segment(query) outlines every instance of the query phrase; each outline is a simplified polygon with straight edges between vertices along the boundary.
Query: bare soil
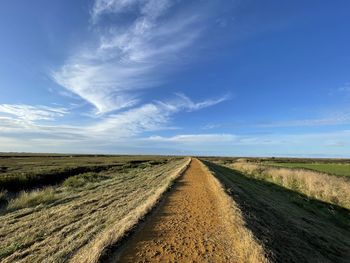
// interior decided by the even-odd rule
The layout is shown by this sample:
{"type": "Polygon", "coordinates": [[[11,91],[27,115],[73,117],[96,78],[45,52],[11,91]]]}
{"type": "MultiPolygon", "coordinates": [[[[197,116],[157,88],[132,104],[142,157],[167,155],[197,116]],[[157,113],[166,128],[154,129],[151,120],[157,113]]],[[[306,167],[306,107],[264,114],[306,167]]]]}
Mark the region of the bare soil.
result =
{"type": "Polygon", "coordinates": [[[234,262],[234,246],[232,243],[234,233],[230,227],[230,222],[227,222],[227,212],[220,197],[223,193],[218,191],[218,187],[214,186],[213,176],[208,172],[204,170],[199,160],[193,159],[190,166],[182,177],[177,182],[172,190],[165,198],[156,211],[147,221],[144,225],[141,230],[137,231],[123,247],[118,256],[113,260],[116,262],[234,262]]]}

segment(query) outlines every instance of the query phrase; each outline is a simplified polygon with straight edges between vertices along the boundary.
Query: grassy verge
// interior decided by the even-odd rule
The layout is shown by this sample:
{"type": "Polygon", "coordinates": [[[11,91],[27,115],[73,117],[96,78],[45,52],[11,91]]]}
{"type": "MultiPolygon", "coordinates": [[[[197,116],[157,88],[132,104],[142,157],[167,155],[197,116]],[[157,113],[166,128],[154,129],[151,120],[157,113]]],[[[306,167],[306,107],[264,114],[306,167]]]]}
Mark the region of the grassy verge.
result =
{"type": "MultiPolygon", "coordinates": [[[[221,215],[217,215],[225,219],[224,221],[229,232],[234,234],[231,237],[235,255],[235,262],[265,263],[271,262],[267,258],[264,248],[261,242],[257,240],[251,230],[246,227],[246,223],[243,216],[242,212],[239,207],[237,203],[228,196],[225,191],[225,186],[214,176],[210,176],[209,182],[211,186],[212,191],[216,194],[219,201],[218,206],[221,211],[225,211],[221,215]]],[[[206,173],[212,174],[211,170],[201,162],[203,169],[206,173]]]]}
{"type": "Polygon", "coordinates": [[[268,256],[274,262],[348,262],[350,251],[350,217],[349,210],[322,202],[308,197],[298,192],[292,191],[278,185],[249,176],[227,167],[208,162],[205,162],[214,175],[224,184],[227,192],[237,204],[242,212],[243,218],[246,223],[246,227],[250,229],[254,235],[264,246],[269,251],[268,256]]]}
{"type": "Polygon", "coordinates": [[[185,164],[185,160],[177,158],[172,159],[168,158],[164,161],[159,157],[161,162],[151,165],[144,165],[140,163],[128,164],[129,168],[121,169],[109,169],[102,174],[109,178],[97,178],[93,174],[77,176],[72,184],[56,186],[44,194],[39,192],[32,194],[24,194],[23,204],[19,201],[13,201],[13,205],[17,202],[17,210],[9,211],[0,215],[0,262],[65,262],[70,261],[81,262],[96,261],[106,245],[114,242],[127,231],[142,213],[151,207],[152,200],[156,200],[162,189],[168,185],[174,173],[185,164]],[[46,199],[48,195],[55,199],[46,199]],[[39,200],[41,205],[36,205],[39,200]],[[84,182],[80,184],[83,177],[84,182]],[[76,182],[79,186],[75,187],[76,182]]]}
{"type": "Polygon", "coordinates": [[[244,162],[235,162],[229,166],[249,176],[254,178],[271,182],[301,193],[311,198],[313,198],[350,209],[350,181],[341,177],[337,177],[309,170],[302,170],[286,168],[280,168],[244,162]]]}

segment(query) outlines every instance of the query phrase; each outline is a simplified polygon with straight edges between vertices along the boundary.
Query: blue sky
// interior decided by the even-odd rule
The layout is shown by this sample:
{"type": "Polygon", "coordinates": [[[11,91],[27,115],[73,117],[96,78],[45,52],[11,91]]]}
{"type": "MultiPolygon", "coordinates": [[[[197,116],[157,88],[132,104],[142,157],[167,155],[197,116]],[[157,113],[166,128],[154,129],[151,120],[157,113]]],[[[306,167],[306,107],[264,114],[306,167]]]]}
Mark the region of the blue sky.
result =
{"type": "Polygon", "coordinates": [[[33,1],[3,0],[0,5],[0,151],[93,153],[164,154],[254,156],[283,156],[350,157],[350,21],[348,1],[335,1],[221,0],[217,1],[125,0],[65,0],[55,1],[37,0],[33,1]]]}

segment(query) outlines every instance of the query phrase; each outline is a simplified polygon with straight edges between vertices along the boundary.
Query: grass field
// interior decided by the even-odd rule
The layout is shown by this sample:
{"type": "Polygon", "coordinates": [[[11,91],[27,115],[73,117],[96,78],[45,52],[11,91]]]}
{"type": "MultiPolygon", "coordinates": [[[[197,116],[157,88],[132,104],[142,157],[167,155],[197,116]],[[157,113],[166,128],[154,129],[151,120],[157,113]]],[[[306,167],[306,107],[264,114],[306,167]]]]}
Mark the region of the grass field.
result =
{"type": "Polygon", "coordinates": [[[231,168],[206,161],[205,163],[213,173],[225,186],[227,191],[238,205],[242,212],[247,227],[252,231],[255,236],[264,246],[271,262],[349,262],[350,248],[350,215],[349,210],[307,197],[299,192],[290,190],[282,186],[252,177],[231,168]]]}
{"type": "Polygon", "coordinates": [[[90,172],[98,172],[107,170],[114,167],[122,169],[143,163],[146,165],[157,164],[155,163],[166,161],[166,158],[160,158],[156,156],[94,156],[90,155],[82,156],[58,155],[19,155],[11,156],[2,154],[4,155],[0,155],[0,189],[4,190],[15,191],[29,189],[36,187],[50,184],[51,185],[61,182],[67,178],[78,174],[90,172]]]}
{"type": "Polygon", "coordinates": [[[311,198],[313,198],[349,209],[350,209],[350,182],[347,177],[335,176],[308,169],[302,169],[288,168],[271,165],[266,165],[270,162],[260,162],[256,160],[244,159],[231,159],[233,160],[225,159],[222,160],[218,159],[209,159],[208,160],[213,161],[218,164],[232,168],[244,174],[249,177],[273,183],[294,191],[301,193],[311,198]]]}
{"type": "Polygon", "coordinates": [[[290,162],[286,163],[272,163],[268,165],[290,168],[304,169],[308,169],[318,171],[323,173],[327,173],[332,175],[343,176],[350,176],[350,164],[338,163],[297,163],[290,162]]]}
{"type": "Polygon", "coordinates": [[[99,158],[85,157],[61,157],[40,157],[41,161],[31,157],[17,158],[5,162],[9,172],[20,169],[25,173],[24,164],[28,165],[27,171],[37,170],[41,172],[59,167],[64,169],[65,165],[73,166],[78,163],[80,167],[107,164],[114,164],[107,169],[96,172],[85,172],[67,178],[62,182],[51,186],[14,193],[10,192],[5,193],[8,202],[2,209],[0,216],[0,262],[65,262],[69,260],[73,262],[96,262],[106,247],[118,241],[156,202],[160,196],[177,176],[182,168],[186,165],[187,160],[183,158],[153,157],[103,157],[99,158]]]}
{"type": "MultiPolygon", "coordinates": [[[[166,206],[172,213],[161,212],[158,216],[160,223],[154,226],[156,233],[167,241],[166,233],[171,233],[166,228],[158,234],[159,226],[163,223],[174,230],[173,245],[168,248],[176,255],[176,248],[194,245],[189,251],[196,250],[205,260],[206,249],[213,249],[210,242],[217,245],[226,238],[219,235],[208,237],[207,233],[214,228],[208,222],[214,223],[220,233],[228,233],[227,227],[234,233],[233,238],[222,243],[220,250],[228,253],[224,246],[230,243],[236,253],[242,252],[237,262],[245,262],[246,256],[263,259],[269,262],[347,262],[350,254],[350,184],[349,177],[340,174],[337,168],[350,166],[349,160],[313,159],[229,158],[200,158],[206,166],[193,166],[187,175],[180,178],[164,200],[166,206]],[[208,203],[220,211],[200,215],[198,211],[210,209],[208,203]],[[174,237],[186,228],[181,245],[175,246],[179,241],[174,237]],[[309,165],[324,168],[322,172],[311,169],[309,165]],[[194,237],[191,233],[203,234],[203,238],[194,237]],[[183,200],[182,207],[175,200],[183,200]],[[216,186],[207,183],[213,179],[216,186]],[[220,188],[221,194],[214,194],[220,188]],[[176,193],[170,198],[170,192],[176,193]],[[204,174],[208,180],[205,184],[204,174]]],[[[148,221],[146,215],[158,202],[165,192],[189,165],[190,158],[162,156],[102,156],[82,155],[78,156],[60,155],[12,155],[0,154],[0,262],[103,262],[114,249],[118,250],[126,241],[140,221],[148,221]]],[[[151,258],[160,256],[156,243],[151,258]]],[[[156,216],[151,213],[150,218],[156,216]]]]}

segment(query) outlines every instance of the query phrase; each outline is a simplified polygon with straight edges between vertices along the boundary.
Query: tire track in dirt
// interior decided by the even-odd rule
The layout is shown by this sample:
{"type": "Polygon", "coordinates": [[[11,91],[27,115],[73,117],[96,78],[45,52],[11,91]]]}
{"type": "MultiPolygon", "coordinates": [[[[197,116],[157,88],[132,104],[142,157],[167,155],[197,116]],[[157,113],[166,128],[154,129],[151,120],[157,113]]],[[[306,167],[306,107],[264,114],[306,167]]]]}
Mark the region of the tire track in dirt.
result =
{"type": "Polygon", "coordinates": [[[223,193],[219,191],[218,185],[215,185],[213,176],[203,168],[202,164],[197,159],[192,159],[190,166],[182,177],[178,179],[175,186],[160,205],[157,210],[145,223],[141,230],[136,232],[126,243],[120,251],[118,256],[110,261],[115,262],[236,262],[234,248],[232,225],[227,220],[227,207],[223,207],[222,197],[223,193]]]}

